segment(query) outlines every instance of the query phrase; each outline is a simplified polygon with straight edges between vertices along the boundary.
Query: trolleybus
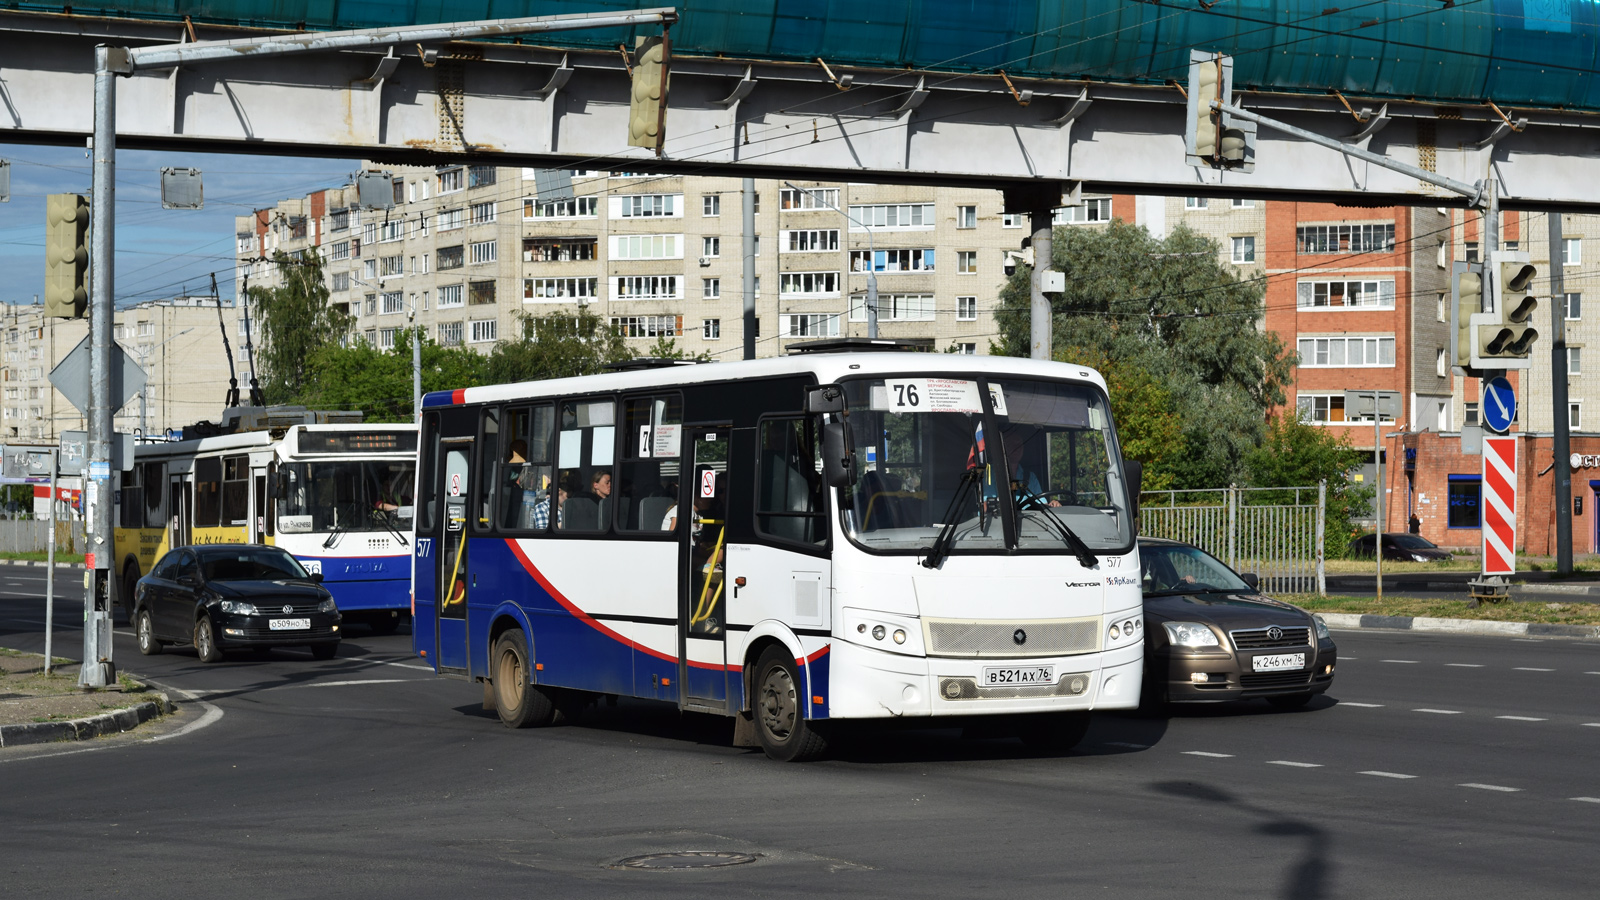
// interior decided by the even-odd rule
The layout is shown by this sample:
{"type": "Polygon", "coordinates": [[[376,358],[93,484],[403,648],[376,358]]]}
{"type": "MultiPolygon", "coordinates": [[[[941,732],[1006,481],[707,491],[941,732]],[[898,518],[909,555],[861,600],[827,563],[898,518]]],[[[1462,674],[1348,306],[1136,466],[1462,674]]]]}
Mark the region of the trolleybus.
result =
{"type": "Polygon", "coordinates": [[[1140,693],[1144,630],[1133,517],[1139,466],[1121,458],[1102,377],[1080,366],[1028,360],[894,352],[810,352],[786,358],[629,370],[583,377],[432,393],[424,399],[414,577],[414,645],[441,675],[484,682],[484,699],[510,727],[546,725],[602,696],[647,698],[735,718],[734,741],[787,761],[824,751],[831,728],[848,720],[907,719],[955,724],[980,720],[1047,747],[1066,748],[1080,740],[1091,710],[1136,707],[1140,693]]]}

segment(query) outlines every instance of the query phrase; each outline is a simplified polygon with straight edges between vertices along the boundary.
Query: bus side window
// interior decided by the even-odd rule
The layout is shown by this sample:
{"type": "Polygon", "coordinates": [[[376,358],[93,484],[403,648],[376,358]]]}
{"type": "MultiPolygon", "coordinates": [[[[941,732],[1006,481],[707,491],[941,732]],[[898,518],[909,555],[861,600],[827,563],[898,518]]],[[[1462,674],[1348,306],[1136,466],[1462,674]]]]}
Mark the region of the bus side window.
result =
{"type": "Polygon", "coordinates": [[[558,489],[567,493],[566,499],[561,502],[555,526],[559,531],[580,532],[602,532],[608,529],[612,511],[613,469],[615,446],[615,403],[608,400],[562,402],[558,443],[558,489]]]}
{"type": "Polygon", "coordinates": [[[416,526],[418,534],[430,533],[434,527],[440,484],[436,468],[439,455],[439,417],[437,413],[426,413],[424,420],[424,432],[422,446],[422,461],[418,476],[418,500],[416,526]]]}
{"type": "Polygon", "coordinates": [[[499,492],[500,528],[510,530],[542,530],[548,520],[548,501],[552,473],[549,457],[552,407],[545,405],[536,408],[509,410],[506,414],[506,448],[497,467],[495,481],[499,492]]]}
{"type": "Polygon", "coordinates": [[[119,517],[117,526],[125,528],[140,527],[143,521],[142,502],[142,489],[138,481],[139,468],[135,467],[120,473],[120,486],[118,500],[119,517]]]}
{"type": "MultiPolygon", "coordinates": [[[[482,414],[481,430],[482,436],[479,449],[479,473],[488,473],[494,471],[500,454],[499,411],[492,408],[485,408],[482,414]]],[[[496,487],[494,480],[480,475],[474,488],[477,498],[477,514],[473,517],[473,531],[489,531],[493,525],[493,499],[496,487]]]]}
{"type": "Polygon", "coordinates": [[[143,494],[143,526],[150,528],[163,528],[167,525],[165,513],[166,475],[164,464],[157,462],[143,464],[141,483],[143,494]]]}
{"type": "Polygon", "coordinates": [[[820,470],[821,450],[816,437],[813,418],[772,418],[760,422],[756,516],[757,530],[761,535],[779,540],[810,544],[825,544],[827,539],[825,520],[825,488],[820,470]]]}
{"type": "Polygon", "coordinates": [[[194,460],[194,517],[193,526],[197,528],[216,527],[220,524],[222,508],[221,496],[222,488],[222,460],[218,457],[201,457],[194,460]]]}
{"type": "Polygon", "coordinates": [[[683,403],[681,397],[677,393],[628,399],[625,404],[622,439],[623,455],[617,467],[614,497],[618,530],[660,533],[666,530],[674,519],[679,494],[680,460],[683,403]]]}

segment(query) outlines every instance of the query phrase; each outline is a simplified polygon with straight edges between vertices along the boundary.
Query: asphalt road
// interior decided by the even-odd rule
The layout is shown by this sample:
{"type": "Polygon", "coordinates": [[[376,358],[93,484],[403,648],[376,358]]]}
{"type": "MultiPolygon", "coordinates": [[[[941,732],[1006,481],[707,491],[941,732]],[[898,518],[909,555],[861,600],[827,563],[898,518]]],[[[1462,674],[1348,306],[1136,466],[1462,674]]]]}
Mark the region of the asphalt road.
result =
{"type": "MultiPolygon", "coordinates": [[[[694,896],[1035,897],[1593,897],[1600,870],[1600,753],[1600,642],[1449,637],[1400,633],[1340,632],[1341,670],[1328,698],[1289,714],[1255,703],[1202,708],[1161,718],[1103,714],[1080,749],[1060,758],[1031,758],[1012,740],[964,740],[956,731],[902,731],[854,739],[827,762],[786,766],[729,746],[726,723],[640,702],[590,712],[576,726],[510,732],[480,710],[476,686],[436,679],[409,654],[409,636],[350,636],[333,662],[288,650],[201,666],[190,650],[142,658],[122,627],[115,645],[121,667],[202,696],[215,712],[191,703],[156,742],[138,732],[93,744],[0,750],[0,880],[7,895],[225,896],[530,895],[559,897],[694,896]],[[608,868],[622,857],[677,849],[760,853],[757,863],[717,870],[639,871],[608,868]]],[[[42,617],[42,571],[0,568],[0,645],[37,648],[42,617]]],[[[75,656],[80,588],[68,579],[73,599],[58,602],[60,649],[75,656]]]]}

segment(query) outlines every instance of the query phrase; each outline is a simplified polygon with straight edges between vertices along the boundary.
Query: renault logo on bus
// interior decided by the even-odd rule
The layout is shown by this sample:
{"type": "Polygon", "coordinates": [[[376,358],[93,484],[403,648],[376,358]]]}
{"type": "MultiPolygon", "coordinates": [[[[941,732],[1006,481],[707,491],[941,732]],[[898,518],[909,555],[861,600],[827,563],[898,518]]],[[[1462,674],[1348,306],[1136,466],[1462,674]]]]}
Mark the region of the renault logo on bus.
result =
{"type": "Polygon", "coordinates": [[[1019,628],[1013,632],[1012,636],[1014,643],[1018,645],[1022,645],[1026,643],[1027,637],[1025,630],[1019,628]]]}

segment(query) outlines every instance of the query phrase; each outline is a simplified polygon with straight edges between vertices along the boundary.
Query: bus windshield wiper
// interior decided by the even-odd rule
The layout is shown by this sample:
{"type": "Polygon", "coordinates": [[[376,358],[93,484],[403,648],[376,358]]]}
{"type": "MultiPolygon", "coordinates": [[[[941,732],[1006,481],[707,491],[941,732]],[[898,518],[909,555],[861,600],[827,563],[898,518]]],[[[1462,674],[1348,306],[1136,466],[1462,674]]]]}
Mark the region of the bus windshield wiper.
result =
{"type": "Polygon", "coordinates": [[[979,479],[981,470],[975,467],[969,467],[963,475],[960,483],[942,519],[942,528],[921,565],[931,569],[937,568],[948,554],[964,499],[970,490],[974,489],[979,479]]]}
{"type": "Polygon", "coordinates": [[[1044,519],[1055,531],[1074,554],[1084,568],[1092,568],[1098,564],[1099,560],[1084,541],[1043,501],[1036,497],[1014,498],[1019,531],[1024,502],[1031,502],[1031,509],[1037,509],[1045,514],[1044,519]]]}
{"type": "Polygon", "coordinates": [[[409,545],[408,541],[394,523],[398,517],[396,512],[386,510],[382,510],[382,521],[387,530],[393,534],[403,547],[409,545]]]}
{"type": "Polygon", "coordinates": [[[339,525],[336,520],[330,527],[329,535],[322,545],[323,549],[332,549],[339,541],[346,529],[339,525]]]}

